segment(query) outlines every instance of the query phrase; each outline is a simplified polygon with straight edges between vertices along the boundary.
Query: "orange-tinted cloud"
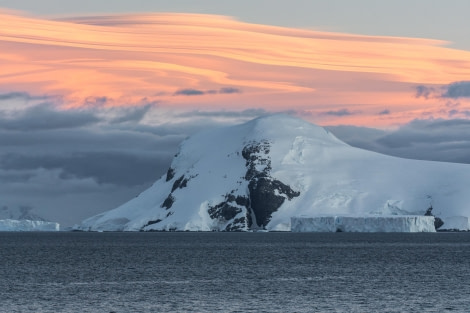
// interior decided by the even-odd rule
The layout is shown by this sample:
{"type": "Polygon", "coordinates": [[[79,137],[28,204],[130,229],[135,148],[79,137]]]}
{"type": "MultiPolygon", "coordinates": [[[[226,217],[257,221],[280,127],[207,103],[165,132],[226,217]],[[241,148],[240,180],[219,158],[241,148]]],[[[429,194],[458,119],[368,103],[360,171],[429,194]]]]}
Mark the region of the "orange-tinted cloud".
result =
{"type": "Polygon", "coordinates": [[[37,94],[61,95],[68,106],[80,106],[90,97],[108,97],[110,105],[129,105],[140,102],[144,98],[173,108],[198,107],[206,109],[226,107],[242,109],[260,107],[270,110],[296,109],[311,113],[315,121],[328,124],[347,123],[375,126],[401,123],[431,111],[437,116],[442,113],[439,102],[414,97],[416,85],[438,86],[470,79],[470,52],[447,48],[443,41],[425,39],[354,35],[260,25],[244,23],[224,16],[188,14],[153,14],[96,16],[55,20],[27,16],[0,10],[0,91],[26,91],[37,94]],[[192,97],[178,96],[177,90],[200,90],[192,97]],[[213,92],[232,87],[237,93],[213,92]],[[343,110],[354,114],[324,114],[343,110]],[[388,114],[378,114],[387,110],[388,114]]]}

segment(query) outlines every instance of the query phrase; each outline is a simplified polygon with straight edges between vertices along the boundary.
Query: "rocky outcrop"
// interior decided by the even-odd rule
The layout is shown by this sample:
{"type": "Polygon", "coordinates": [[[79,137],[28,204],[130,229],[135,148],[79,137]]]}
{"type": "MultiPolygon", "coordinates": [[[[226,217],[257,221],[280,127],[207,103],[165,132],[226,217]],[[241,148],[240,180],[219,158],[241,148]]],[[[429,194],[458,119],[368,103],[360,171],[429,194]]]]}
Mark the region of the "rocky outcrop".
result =
{"type": "MultiPolygon", "coordinates": [[[[271,219],[272,214],[278,210],[285,200],[290,200],[300,195],[300,193],[295,191],[288,185],[276,179],[271,176],[271,161],[269,156],[270,148],[270,144],[268,140],[262,141],[254,141],[246,143],[241,151],[241,155],[245,161],[246,173],[239,179],[247,181],[247,190],[241,190],[235,189],[224,195],[222,201],[208,205],[208,213],[210,218],[214,220],[214,230],[231,231],[245,231],[259,228],[264,229],[271,219]]],[[[187,178],[183,175],[174,180],[170,193],[162,203],[161,207],[169,210],[177,200],[173,193],[177,190],[185,188],[192,177],[187,178]]],[[[169,168],[166,179],[168,182],[174,179],[175,169],[169,168]]],[[[146,226],[160,222],[161,220],[150,221],[146,226]]]]}
{"type": "Polygon", "coordinates": [[[224,201],[209,207],[208,211],[209,215],[212,219],[217,220],[221,224],[227,225],[221,230],[228,231],[245,231],[249,229],[248,223],[249,219],[248,219],[247,215],[250,215],[242,212],[248,212],[249,204],[249,198],[242,196],[235,196],[233,193],[225,195],[224,201]]]}
{"type": "MultiPolygon", "coordinates": [[[[192,176],[188,178],[187,178],[183,175],[174,181],[170,194],[167,196],[163,202],[160,207],[167,209],[167,210],[170,209],[175,201],[175,196],[174,198],[173,192],[177,189],[182,189],[186,187],[190,179],[191,179],[197,176],[192,176]]],[[[174,170],[170,167],[167,173],[167,176],[166,181],[173,179],[174,175],[174,170]]]]}
{"type": "Polygon", "coordinates": [[[425,216],[433,216],[435,218],[434,220],[434,224],[436,231],[444,225],[444,221],[440,218],[435,216],[432,212],[433,209],[432,204],[427,210],[425,214],[425,216]]]}
{"type": "MultiPolygon", "coordinates": [[[[264,228],[268,224],[271,219],[271,215],[283,204],[286,199],[289,200],[300,195],[300,192],[294,191],[291,187],[276,179],[271,177],[270,173],[272,169],[271,165],[271,161],[269,157],[270,145],[269,141],[262,141],[260,142],[252,142],[246,145],[242,151],[242,155],[246,162],[247,171],[245,177],[248,182],[249,199],[250,211],[254,214],[257,227],[264,228]]],[[[247,226],[252,227],[252,225],[247,226]]]]}

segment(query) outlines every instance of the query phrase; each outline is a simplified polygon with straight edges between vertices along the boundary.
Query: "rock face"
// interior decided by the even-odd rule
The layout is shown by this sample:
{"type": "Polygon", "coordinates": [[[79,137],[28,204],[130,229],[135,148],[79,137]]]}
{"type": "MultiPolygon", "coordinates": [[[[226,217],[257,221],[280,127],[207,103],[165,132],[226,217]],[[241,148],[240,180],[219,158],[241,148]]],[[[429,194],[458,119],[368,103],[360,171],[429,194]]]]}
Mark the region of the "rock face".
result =
{"type": "MultiPolygon", "coordinates": [[[[270,145],[268,141],[253,142],[246,145],[242,151],[242,155],[246,162],[247,171],[244,178],[248,183],[249,198],[246,203],[246,207],[251,210],[254,215],[257,225],[264,228],[269,222],[273,213],[283,204],[286,199],[289,200],[300,195],[300,192],[292,190],[291,187],[276,179],[270,176],[271,169],[271,161],[269,157],[270,145]]],[[[248,227],[251,227],[253,218],[249,217],[248,227]]]]}
{"type": "Polygon", "coordinates": [[[435,218],[434,221],[434,225],[436,230],[437,230],[442,227],[444,223],[442,219],[438,217],[437,216],[436,218],[432,212],[433,209],[432,204],[427,210],[424,215],[427,216],[431,216],[435,218]]]}
{"type": "Polygon", "coordinates": [[[137,197],[115,209],[90,218],[82,222],[76,229],[98,231],[170,231],[237,231],[266,230],[289,231],[292,216],[311,216],[325,214],[379,214],[424,215],[431,196],[440,216],[465,215],[466,204],[470,202],[470,196],[465,189],[470,183],[470,166],[466,165],[401,159],[350,147],[322,128],[299,119],[283,115],[274,115],[253,120],[244,124],[209,130],[195,135],[183,142],[167,173],[152,186],[137,197]]]}

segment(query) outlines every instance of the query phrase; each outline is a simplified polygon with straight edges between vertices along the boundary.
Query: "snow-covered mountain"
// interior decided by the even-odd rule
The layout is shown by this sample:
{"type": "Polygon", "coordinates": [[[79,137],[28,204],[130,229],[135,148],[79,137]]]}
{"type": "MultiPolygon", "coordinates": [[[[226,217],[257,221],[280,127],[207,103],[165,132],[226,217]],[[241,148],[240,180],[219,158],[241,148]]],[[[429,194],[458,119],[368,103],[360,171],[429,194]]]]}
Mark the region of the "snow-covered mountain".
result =
{"type": "Polygon", "coordinates": [[[243,231],[260,229],[273,230],[289,230],[291,216],[312,216],[326,214],[403,214],[423,215],[432,203],[436,215],[443,216],[469,215],[470,201],[470,165],[402,159],[351,147],[338,139],[323,128],[293,117],[282,115],[274,115],[256,119],[241,125],[214,129],[197,134],[183,142],[167,173],[140,195],[117,208],[85,220],[75,228],[83,230],[133,231],[172,230],[210,231],[214,230],[243,231]]]}

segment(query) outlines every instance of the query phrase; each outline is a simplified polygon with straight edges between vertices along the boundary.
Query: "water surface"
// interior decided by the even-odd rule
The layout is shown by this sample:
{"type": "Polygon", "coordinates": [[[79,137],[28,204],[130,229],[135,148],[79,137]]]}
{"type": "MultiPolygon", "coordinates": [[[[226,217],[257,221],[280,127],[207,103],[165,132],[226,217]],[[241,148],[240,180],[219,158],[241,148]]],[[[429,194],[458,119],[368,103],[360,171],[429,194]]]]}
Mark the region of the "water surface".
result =
{"type": "Polygon", "coordinates": [[[470,312],[470,233],[370,234],[346,233],[172,233],[61,233],[0,233],[0,312],[260,312],[470,312]]]}

